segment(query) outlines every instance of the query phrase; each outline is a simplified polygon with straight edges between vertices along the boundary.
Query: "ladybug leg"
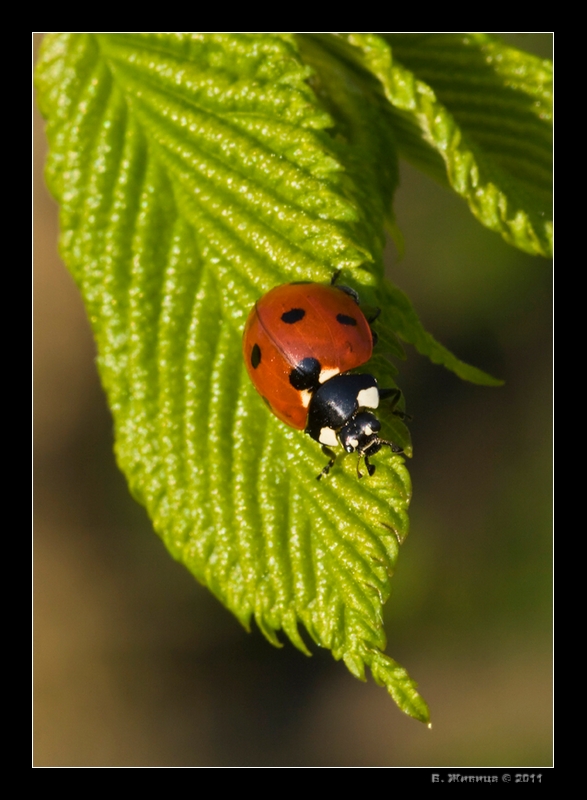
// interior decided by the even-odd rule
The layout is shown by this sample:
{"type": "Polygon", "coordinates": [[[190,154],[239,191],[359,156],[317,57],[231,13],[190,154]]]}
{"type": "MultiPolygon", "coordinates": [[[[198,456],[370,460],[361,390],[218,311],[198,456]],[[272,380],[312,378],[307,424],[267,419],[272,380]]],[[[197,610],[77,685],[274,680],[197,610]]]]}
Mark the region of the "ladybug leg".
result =
{"type": "Polygon", "coordinates": [[[412,416],[398,409],[395,409],[391,412],[396,416],[397,416],[403,421],[409,422],[413,419],[412,416]]]}
{"type": "Polygon", "coordinates": [[[397,388],[383,388],[379,389],[379,393],[380,399],[385,399],[392,398],[392,403],[395,407],[401,396],[401,390],[397,388]]]}
{"type": "Polygon", "coordinates": [[[327,475],[334,464],[336,459],[336,454],[331,450],[327,446],[323,445],[322,450],[325,455],[329,457],[329,462],[323,469],[319,475],[317,475],[317,480],[321,479],[323,475],[327,475]]]}
{"type": "Polygon", "coordinates": [[[374,348],[378,343],[379,337],[376,331],[373,330],[372,325],[377,319],[381,313],[381,308],[372,308],[365,309],[365,313],[366,319],[370,327],[373,341],[374,348]]]}
{"type": "MultiPolygon", "coordinates": [[[[364,458],[368,475],[371,476],[376,472],[376,466],[369,461],[369,456],[363,453],[361,453],[357,462],[357,475],[360,480],[363,476],[360,470],[360,466],[361,458],[364,458]]],[[[382,445],[389,446],[393,454],[400,454],[404,452],[403,448],[390,441],[378,438],[371,444],[377,445],[375,452],[379,450],[382,445]]],[[[371,451],[371,455],[373,455],[373,451],[371,451]]]]}
{"type": "Polygon", "coordinates": [[[368,475],[371,476],[373,475],[376,469],[375,465],[371,464],[367,455],[360,455],[357,464],[357,475],[360,480],[363,476],[363,472],[362,474],[360,470],[360,466],[361,458],[364,457],[365,463],[367,470],[368,475]]]}
{"type": "MultiPolygon", "coordinates": [[[[349,286],[343,285],[338,285],[337,288],[345,293],[351,297],[355,301],[357,305],[360,305],[359,296],[357,292],[349,286]]],[[[338,269],[333,275],[331,279],[331,286],[335,285],[343,269],[338,269]]]]}
{"type": "Polygon", "coordinates": [[[396,388],[391,388],[387,389],[379,389],[379,395],[381,400],[391,398],[392,409],[392,413],[396,416],[405,421],[409,421],[413,418],[408,414],[397,408],[396,407],[402,395],[401,390],[396,388]]]}

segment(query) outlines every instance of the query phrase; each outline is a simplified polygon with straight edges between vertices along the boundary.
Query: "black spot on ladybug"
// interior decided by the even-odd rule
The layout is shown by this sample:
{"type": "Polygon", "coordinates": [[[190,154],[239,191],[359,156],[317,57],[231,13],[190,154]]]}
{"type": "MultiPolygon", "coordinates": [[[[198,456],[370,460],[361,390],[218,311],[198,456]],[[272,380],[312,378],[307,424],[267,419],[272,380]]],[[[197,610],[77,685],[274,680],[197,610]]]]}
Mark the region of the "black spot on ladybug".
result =
{"type": "Polygon", "coordinates": [[[319,379],[321,371],[321,366],[319,361],[315,358],[307,357],[297,364],[295,368],[290,372],[289,379],[292,386],[298,390],[302,390],[315,389],[319,384],[319,379]]]}
{"type": "Polygon", "coordinates": [[[343,325],[350,326],[357,326],[357,320],[353,317],[343,314],[339,313],[336,318],[339,323],[343,325]]]}
{"type": "Polygon", "coordinates": [[[305,315],[305,310],[301,308],[293,308],[288,311],[283,313],[281,316],[282,321],[288,324],[293,324],[301,320],[305,315]]]}
{"type": "Polygon", "coordinates": [[[255,343],[252,349],[251,356],[251,365],[255,370],[261,362],[261,351],[259,345],[255,343]]]}

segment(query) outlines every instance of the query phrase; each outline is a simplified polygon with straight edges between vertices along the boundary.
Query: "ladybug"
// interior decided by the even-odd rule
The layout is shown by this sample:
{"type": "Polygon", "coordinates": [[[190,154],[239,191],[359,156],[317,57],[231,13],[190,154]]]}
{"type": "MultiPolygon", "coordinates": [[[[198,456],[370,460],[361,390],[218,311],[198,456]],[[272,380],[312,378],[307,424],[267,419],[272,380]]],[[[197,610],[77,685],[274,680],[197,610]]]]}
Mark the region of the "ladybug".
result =
{"type": "Polygon", "coordinates": [[[338,272],[330,285],[307,282],[295,282],[276,287],[259,299],[248,316],[243,335],[243,354],[249,376],[268,407],[279,419],[295,429],[303,430],[319,443],[330,460],[317,478],[327,475],[337,456],[328,448],[342,445],[346,452],[359,454],[357,472],[360,479],[359,463],[363,457],[370,476],[376,468],[367,460],[387,444],[395,454],[403,452],[402,448],[378,435],[382,425],[370,409],[376,409],[384,396],[399,399],[399,389],[379,389],[376,378],[367,374],[356,374],[349,371],[366,363],[371,357],[376,337],[369,324],[378,317],[378,310],[369,321],[360,309],[358,294],[349,287],[335,284],[338,272]]]}

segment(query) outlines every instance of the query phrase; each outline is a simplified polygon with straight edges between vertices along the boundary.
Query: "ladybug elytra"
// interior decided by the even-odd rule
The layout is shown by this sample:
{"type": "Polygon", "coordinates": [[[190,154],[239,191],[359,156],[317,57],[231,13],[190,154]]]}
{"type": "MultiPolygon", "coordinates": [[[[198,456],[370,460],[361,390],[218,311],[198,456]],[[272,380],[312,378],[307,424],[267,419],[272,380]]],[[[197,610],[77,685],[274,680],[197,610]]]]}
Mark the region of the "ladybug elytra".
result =
{"type": "MultiPolygon", "coordinates": [[[[351,288],[334,284],[337,274],[330,286],[304,281],[277,286],[259,299],[249,314],[243,334],[243,354],[248,373],[255,387],[273,413],[291,427],[305,431],[320,444],[330,460],[317,479],[328,473],[337,456],[330,448],[340,445],[349,453],[356,452],[364,459],[369,476],[376,470],[368,459],[386,445],[395,453],[403,452],[401,447],[380,437],[381,423],[372,412],[384,397],[399,398],[399,389],[380,389],[374,376],[349,372],[370,360],[376,337],[370,326],[379,312],[369,321],[360,309],[358,294],[351,288]]],[[[358,477],[362,476],[357,465],[358,477]]]]}

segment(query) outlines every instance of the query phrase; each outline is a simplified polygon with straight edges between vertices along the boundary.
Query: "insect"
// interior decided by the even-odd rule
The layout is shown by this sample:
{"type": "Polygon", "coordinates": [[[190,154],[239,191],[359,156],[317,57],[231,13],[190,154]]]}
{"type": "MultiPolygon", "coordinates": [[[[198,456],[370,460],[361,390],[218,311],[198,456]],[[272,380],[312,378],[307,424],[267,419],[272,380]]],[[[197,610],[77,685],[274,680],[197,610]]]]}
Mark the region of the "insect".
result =
{"type": "MultiPolygon", "coordinates": [[[[270,410],[281,420],[295,429],[303,430],[322,445],[323,452],[331,459],[316,478],[328,474],[337,456],[330,448],[341,445],[347,453],[358,452],[357,474],[361,479],[360,462],[363,457],[369,476],[376,468],[368,460],[386,444],[395,453],[403,452],[401,447],[379,436],[381,424],[371,410],[377,408],[381,399],[392,397],[396,403],[401,393],[398,389],[380,389],[374,376],[349,372],[371,359],[375,336],[369,325],[380,315],[378,310],[369,321],[360,309],[358,294],[349,287],[334,284],[337,274],[330,285],[307,282],[296,282],[275,287],[258,300],[248,316],[243,335],[243,355],[250,379],[270,410]]],[[[403,417],[403,412],[393,411],[403,417]]]]}

